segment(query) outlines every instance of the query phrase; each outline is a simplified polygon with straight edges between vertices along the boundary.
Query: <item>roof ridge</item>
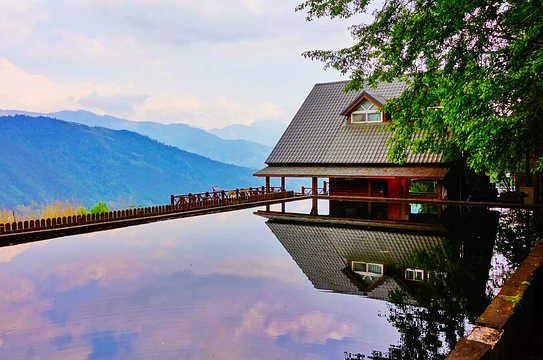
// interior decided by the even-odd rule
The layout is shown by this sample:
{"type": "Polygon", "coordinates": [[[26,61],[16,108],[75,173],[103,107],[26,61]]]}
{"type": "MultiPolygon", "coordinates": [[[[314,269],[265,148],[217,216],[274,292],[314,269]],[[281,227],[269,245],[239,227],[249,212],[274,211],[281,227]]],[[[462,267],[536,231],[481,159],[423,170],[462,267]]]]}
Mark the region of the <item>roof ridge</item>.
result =
{"type": "Polygon", "coordinates": [[[351,81],[349,80],[337,80],[339,81],[323,82],[315,83],[315,85],[330,85],[340,83],[346,83],[351,81]]]}

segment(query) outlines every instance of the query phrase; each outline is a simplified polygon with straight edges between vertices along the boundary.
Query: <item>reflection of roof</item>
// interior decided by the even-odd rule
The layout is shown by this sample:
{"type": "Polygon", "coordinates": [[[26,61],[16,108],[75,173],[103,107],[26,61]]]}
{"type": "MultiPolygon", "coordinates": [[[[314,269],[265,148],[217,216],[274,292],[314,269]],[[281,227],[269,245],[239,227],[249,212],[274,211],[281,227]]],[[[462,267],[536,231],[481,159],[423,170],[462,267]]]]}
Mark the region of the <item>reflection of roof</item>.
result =
{"type": "Polygon", "coordinates": [[[443,245],[443,237],[439,236],[369,230],[355,227],[339,227],[321,226],[305,223],[292,223],[272,221],[266,221],[268,226],[311,282],[318,289],[350,294],[365,295],[380,299],[386,299],[386,294],[390,288],[397,288],[397,281],[389,276],[383,282],[366,293],[355,284],[343,271],[348,265],[348,260],[355,260],[404,267],[410,266],[410,258],[416,249],[429,250],[443,245]]]}
{"type": "Polygon", "coordinates": [[[403,166],[370,167],[358,166],[290,166],[272,165],[257,171],[253,176],[283,176],[285,175],[297,177],[310,177],[314,176],[323,177],[406,177],[415,178],[419,177],[427,179],[443,179],[449,170],[449,167],[425,167],[403,166]]]}
{"type": "MultiPolygon", "coordinates": [[[[359,97],[362,92],[343,92],[346,82],[316,84],[266,161],[266,164],[387,164],[387,154],[388,150],[386,143],[393,133],[384,131],[387,125],[383,123],[363,124],[348,124],[345,116],[340,112],[359,97]]],[[[406,88],[405,84],[399,82],[378,84],[376,88],[367,90],[386,99],[399,96],[406,88]]],[[[441,163],[441,156],[430,154],[408,155],[406,163],[441,163]]]]}

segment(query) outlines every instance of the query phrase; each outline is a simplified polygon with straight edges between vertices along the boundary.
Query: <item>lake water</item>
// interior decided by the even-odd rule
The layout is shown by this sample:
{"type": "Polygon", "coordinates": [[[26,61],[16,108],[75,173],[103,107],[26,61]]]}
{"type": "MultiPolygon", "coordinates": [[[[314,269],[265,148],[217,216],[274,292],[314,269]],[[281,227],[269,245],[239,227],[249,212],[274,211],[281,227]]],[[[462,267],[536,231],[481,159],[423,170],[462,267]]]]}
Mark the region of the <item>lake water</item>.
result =
{"type": "Polygon", "coordinates": [[[310,199],[265,207],[167,221],[0,248],[0,359],[344,359],[348,357],[395,354],[398,358],[440,358],[470,327],[489,302],[507,276],[524,258],[535,239],[536,226],[531,211],[476,208],[434,208],[423,205],[342,203],[319,200],[317,210],[310,199]]]}

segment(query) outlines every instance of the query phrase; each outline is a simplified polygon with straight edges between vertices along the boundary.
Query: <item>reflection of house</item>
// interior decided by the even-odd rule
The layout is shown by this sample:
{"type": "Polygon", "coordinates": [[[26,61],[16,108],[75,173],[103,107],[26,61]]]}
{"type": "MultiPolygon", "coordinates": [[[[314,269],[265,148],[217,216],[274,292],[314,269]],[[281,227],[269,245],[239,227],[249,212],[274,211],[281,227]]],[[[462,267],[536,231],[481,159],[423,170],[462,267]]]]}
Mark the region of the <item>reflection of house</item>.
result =
{"type": "Polygon", "coordinates": [[[325,225],[313,222],[285,222],[278,219],[274,220],[274,215],[262,215],[268,218],[267,225],[289,253],[307,277],[317,289],[349,294],[364,295],[378,299],[386,300],[389,291],[400,286],[404,288],[417,285],[417,278],[408,279],[414,274],[407,270],[415,270],[423,272],[423,269],[417,269],[411,258],[416,251],[426,251],[443,246],[444,237],[430,233],[422,234],[405,233],[371,230],[362,227],[325,225]]]}
{"type": "Polygon", "coordinates": [[[270,177],[280,177],[283,188],[285,177],[311,177],[313,194],[317,193],[317,178],[329,178],[329,195],[348,196],[363,196],[396,198],[415,197],[430,197],[440,199],[447,196],[452,199],[466,198],[471,192],[465,187],[474,182],[481,188],[488,182],[486,177],[474,178],[470,172],[460,171],[460,166],[442,162],[441,156],[430,154],[410,155],[404,165],[393,164],[387,160],[387,142],[392,134],[385,131],[390,121],[390,116],[380,111],[387,100],[399,96],[406,87],[401,83],[381,83],[377,87],[359,92],[343,92],[346,82],[316,84],[266,161],[267,167],[258,171],[253,175],[265,177],[268,187],[270,177]],[[460,184],[464,184],[464,190],[460,189],[460,184]]]}

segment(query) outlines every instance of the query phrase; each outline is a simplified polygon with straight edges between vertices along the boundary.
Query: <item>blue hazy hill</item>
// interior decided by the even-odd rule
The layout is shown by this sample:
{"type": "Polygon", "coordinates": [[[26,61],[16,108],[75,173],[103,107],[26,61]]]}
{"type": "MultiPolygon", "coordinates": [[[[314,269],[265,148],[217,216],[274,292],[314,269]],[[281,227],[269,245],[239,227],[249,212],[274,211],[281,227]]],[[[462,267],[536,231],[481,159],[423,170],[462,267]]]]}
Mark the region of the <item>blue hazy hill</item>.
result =
{"type": "Polygon", "coordinates": [[[223,189],[259,185],[259,180],[252,177],[251,169],[223,163],[161,143],[146,136],[124,130],[113,130],[100,127],[91,127],[50,118],[18,115],[0,117],[0,141],[2,152],[0,159],[0,207],[11,208],[17,205],[74,198],[88,206],[99,201],[115,201],[120,198],[132,198],[134,203],[139,205],[162,204],[168,203],[170,194],[209,191],[215,184],[223,189]]]}
{"type": "Polygon", "coordinates": [[[91,126],[97,126],[117,130],[127,130],[151,137],[166,144],[222,162],[245,167],[262,168],[267,157],[271,151],[272,147],[251,141],[236,139],[224,139],[205,130],[181,123],[173,124],[163,124],[149,121],[145,122],[131,121],[107,115],[98,115],[85,110],[71,111],[64,110],[47,114],[13,110],[0,110],[0,115],[16,115],[43,116],[91,126]]]}

